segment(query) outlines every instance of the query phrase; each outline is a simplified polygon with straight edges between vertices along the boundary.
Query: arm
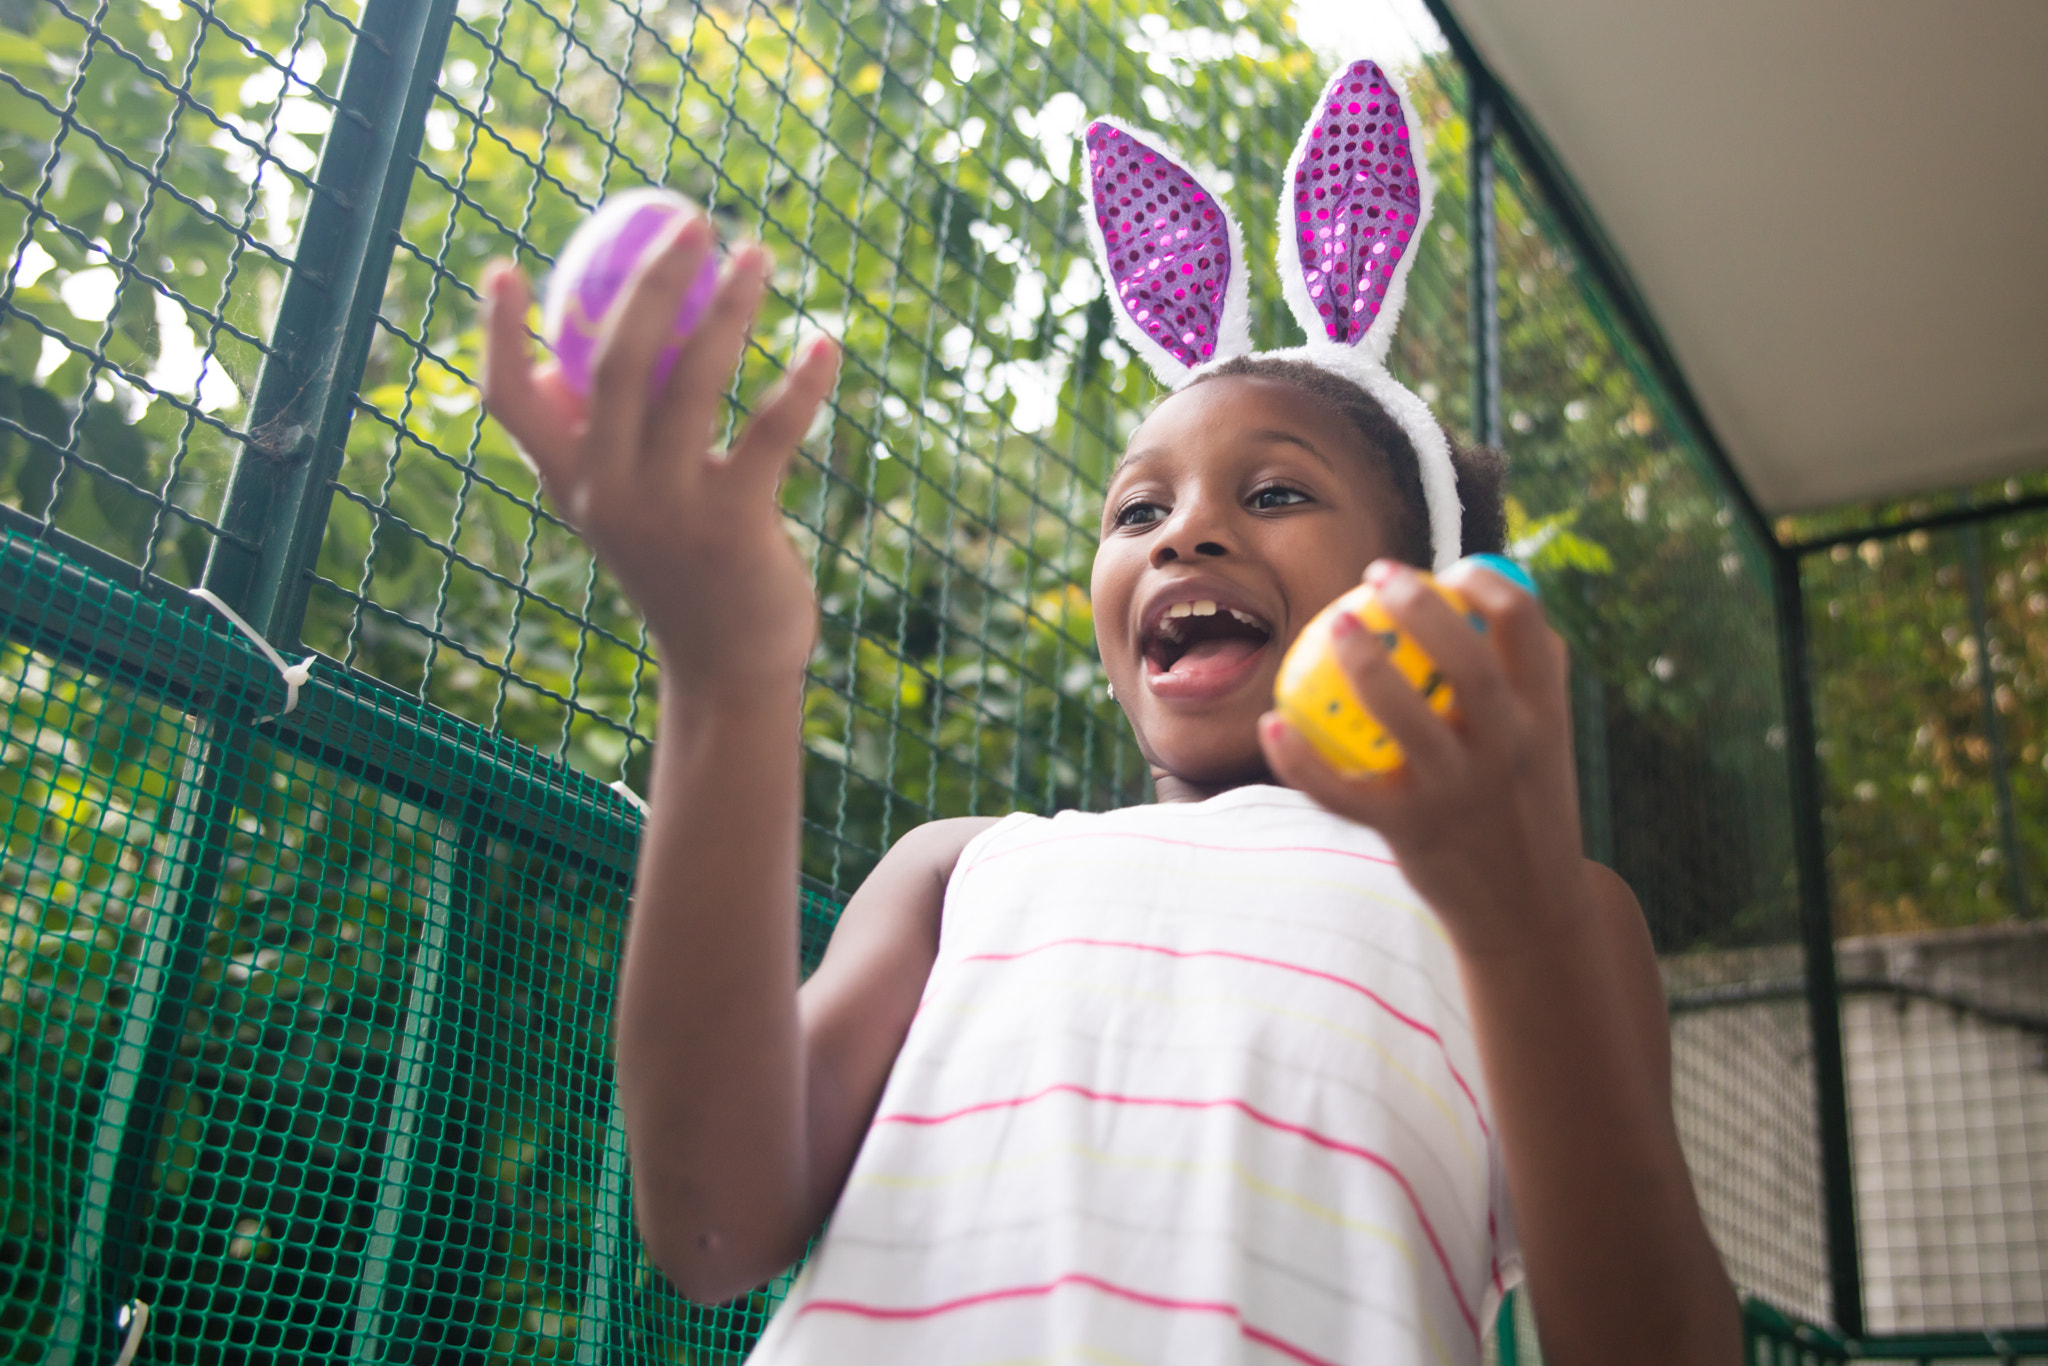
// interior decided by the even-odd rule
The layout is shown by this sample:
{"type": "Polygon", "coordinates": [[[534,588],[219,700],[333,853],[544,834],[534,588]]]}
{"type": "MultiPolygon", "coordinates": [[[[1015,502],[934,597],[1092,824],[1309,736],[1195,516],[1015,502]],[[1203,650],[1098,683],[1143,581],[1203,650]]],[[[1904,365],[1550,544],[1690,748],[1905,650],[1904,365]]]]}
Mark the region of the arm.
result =
{"type": "Polygon", "coordinates": [[[616,1065],[636,1177],[637,1214],[652,1255],[688,1295],[713,1302],[750,1288],[794,1260],[836,1195],[929,969],[947,842],[943,834],[906,837],[860,895],[812,988],[822,1007],[800,1009],[796,982],[801,690],[817,617],[808,574],[781,526],[775,486],[836,376],[836,348],[823,340],[807,347],[728,453],[711,449],[713,425],[766,282],[768,255],[756,245],[734,250],[711,303],[658,395],[648,383],[683,296],[712,246],[708,221],[697,215],[649,255],[606,320],[587,403],[565,388],[554,365],[532,366],[524,326],[531,298],[516,271],[496,265],[487,276],[485,401],[533,463],[546,488],[643,613],[662,659],[660,731],[617,1010],[616,1065]]]}
{"type": "Polygon", "coordinates": [[[1618,877],[1582,857],[1570,739],[1566,651],[1532,597],[1483,569],[1463,569],[1455,585],[1488,625],[1482,636],[1409,571],[1379,563],[1371,570],[1383,607],[1429,653],[1457,691],[1459,717],[1439,719],[1394,668],[1372,632],[1340,634],[1336,648],[1360,698],[1404,748],[1404,767],[1380,780],[1350,780],[1333,772],[1275,715],[1261,724],[1273,772],[1332,808],[1385,834],[1410,881],[1437,912],[1456,950],[1490,1094],[1546,1358],[1565,1366],[1629,1362],[1650,1348],[1676,1361],[1731,1366],[1741,1358],[1738,1305],[1697,1207],[1671,1111],[1669,1037],[1661,987],[1641,911],[1618,877]]]}
{"type": "Polygon", "coordinates": [[[1630,1359],[1649,1343],[1675,1360],[1732,1363],[1741,1357],[1736,1298],[1698,1210],[1671,1109],[1669,1023],[1646,927],[1633,895],[1610,869],[1587,863],[1584,904],[1546,914],[1556,928],[1528,953],[1494,958],[1462,957],[1461,966],[1490,1095],[1494,1101],[1506,1171],[1547,1359],[1561,1364],[1630,1359]]]}
{"type": "Polygon", "coordinates": [[[636,1217],[650,1253],[680,1289],[700,1302],[717,1303],[758,1285],[797,1259],[836,1201],[916,1008],[935,954],[944,888],[961,850],[987,819],[937,821],[911,831],[893,847],[846,905],[821,965],[800,990],[796,984],[798,781],[796,707],[768,696],[748,703],[691,709],[667,704],[618,1003],[616,1058],[636,1178],[636,1217]]]}

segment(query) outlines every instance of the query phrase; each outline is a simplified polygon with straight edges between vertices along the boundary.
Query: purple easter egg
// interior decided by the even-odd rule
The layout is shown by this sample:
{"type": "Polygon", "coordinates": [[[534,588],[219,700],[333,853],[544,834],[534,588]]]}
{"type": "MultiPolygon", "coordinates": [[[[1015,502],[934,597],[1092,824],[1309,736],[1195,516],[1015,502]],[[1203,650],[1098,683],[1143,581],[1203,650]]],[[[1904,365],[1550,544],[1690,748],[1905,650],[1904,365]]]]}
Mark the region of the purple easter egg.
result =
{"type": "MultiPolygon", "coordinates": [[[[661,241],[674,221],[696,209],[685,197],[665,189],[641,188],[610,196],[572,235],[549,276],[543,306],[543,331],[569,386],[578,394],[588,394],[596,345],[607,313],[641,258],[661,241]]],[[[715,251],[706,258],[677,315],[674,330],[676,341],[658,357],[651,378],[652,391],[660,393],[678,356],[682,339],[697,325],[713,294],[719,270],[715,251]]]]}

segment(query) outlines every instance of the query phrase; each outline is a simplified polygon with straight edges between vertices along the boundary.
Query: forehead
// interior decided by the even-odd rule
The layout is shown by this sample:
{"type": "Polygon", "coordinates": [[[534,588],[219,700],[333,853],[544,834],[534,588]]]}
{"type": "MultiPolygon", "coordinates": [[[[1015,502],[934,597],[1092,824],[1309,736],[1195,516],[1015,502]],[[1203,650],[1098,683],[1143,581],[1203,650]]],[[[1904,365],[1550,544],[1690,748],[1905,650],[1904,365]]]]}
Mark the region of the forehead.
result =
{"type": "Polygon", "coordinates": [[[1111,478],[1167,455],[1183,459],[1232,453],[1253,446],[1293,446],[1341,474],[1368,473],[1377,463],[1357,428],[1324,399],[1284,380],[1259,376],[1233,375],[1202,381],[1163,399],[1136,429],[1111,478]]]}

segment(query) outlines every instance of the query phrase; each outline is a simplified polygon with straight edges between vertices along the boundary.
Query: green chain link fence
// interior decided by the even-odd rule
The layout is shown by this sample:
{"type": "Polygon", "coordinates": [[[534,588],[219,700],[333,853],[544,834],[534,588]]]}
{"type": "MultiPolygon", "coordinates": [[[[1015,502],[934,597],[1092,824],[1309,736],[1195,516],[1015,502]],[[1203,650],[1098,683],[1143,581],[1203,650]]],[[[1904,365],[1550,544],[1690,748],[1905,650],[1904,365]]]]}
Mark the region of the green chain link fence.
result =
{"type": "MultiPolygon", "coordinates": [[[[0,1046],[0,1353],[19,1361],[111,1361],[131,1303],[150,1307],[141,1361],[738,1360],[774,1305],[776,1285],[715,1309],[676,1298],[637,1248],[606,1031],[657,691],[646,633],[477,403],[476,278],[500,254],[540,275],[575,222],[611,191],[667,183],[778,254],[771,296],[730,394],[734,422],[809,327],[846,339],[841,388],[784,492],[790,530],[812,561],[825,622],[805,705],[804,951],[814,962],[838,903],[900,832],[930,816],[1142,801],[1144,767],[1101,685],[1084,588],[1102,477],[1155,390],[1114,338],[1078,223],[1077,138],[1087,114],[1111,109],[1161,126],[1226,185],[1245,225],[1260,344],[1292,341],[1269,274],[1276,181],[1320,71],[1277,0],[1186,5],[1039,0],[712,5],[611,0],[0,1],[0,229],[12,251],[0,298],[0,902],[8,910],[0,1046]],[[288,656],[317,656],[296,704],[257,647],[185,590],[204,584],[288,656]]],[[[1713,1231],[1741,1284],[1799,1316],[1833,1312],[1768,535],[1700,457],[1517,155],[1475,150],[1465,73],[1430,23],[1388,8],[1440,185],[1434,244],[1417,266],[1393,364],[1461,433],[1496,434],[1513,457],[1513,533],[1574,648],[1580,776],[1589,843],[1641,892],[1671,989],[1681,1126],[1713,1231]]]]}

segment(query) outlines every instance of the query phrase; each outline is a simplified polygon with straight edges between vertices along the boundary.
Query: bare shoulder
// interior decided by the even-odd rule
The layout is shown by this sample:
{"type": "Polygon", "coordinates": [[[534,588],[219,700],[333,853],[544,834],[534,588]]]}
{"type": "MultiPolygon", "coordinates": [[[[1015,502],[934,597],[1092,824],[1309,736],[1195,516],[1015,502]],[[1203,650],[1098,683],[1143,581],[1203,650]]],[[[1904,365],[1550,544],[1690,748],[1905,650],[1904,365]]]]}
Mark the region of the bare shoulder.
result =
{"type": "Polygon", "coordinates": [[[1000,819],[993,817],[963,817],[930,821],[905,833],[886,853],[845,906],[817,974],[828,984],[855,959],[870,964],[877,954],[923,960],[926,969],[936,949],[939,917],[946,885],[966,845],[1000,819]]]}
{"type": "Polygon", "coordinates": [[[1595,912],[1611,973],[1633,1026],[1650,1051],[1651,1060],[1667,1092],[1671,1070],[1668,1011],[1652,939],[1641,905],[1626,881],[1612,869],[1588,858],[1584,865],[1594,894],[1595,912]]]}
{"type": "Polygon", "coordinates": [[[905,833],[887,852],[848,903],[845,914],[874,914],[883,902],[898,902],[906,896],[943,896],[944,888],[969,842],[1000,821],[998,817],[961,817],[932,820],[905,833]]]}

